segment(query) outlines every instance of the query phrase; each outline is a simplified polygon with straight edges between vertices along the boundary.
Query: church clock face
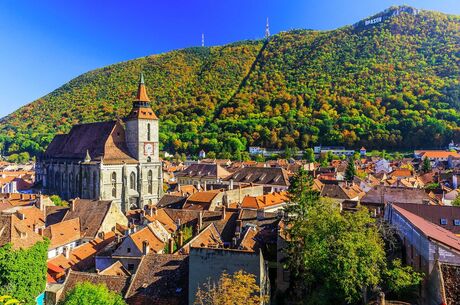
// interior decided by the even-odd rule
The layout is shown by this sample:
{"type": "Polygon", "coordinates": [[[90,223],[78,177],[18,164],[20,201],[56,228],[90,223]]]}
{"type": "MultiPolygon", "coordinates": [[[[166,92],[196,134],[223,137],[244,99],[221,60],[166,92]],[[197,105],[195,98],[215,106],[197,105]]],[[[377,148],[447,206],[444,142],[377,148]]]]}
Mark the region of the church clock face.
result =
{"type": "Polygon", "coordinates": [[[144,152],[146,156],[152,156],[154,153],[154,147],[152,143],[145,143],[144,146],[144,152]]]}

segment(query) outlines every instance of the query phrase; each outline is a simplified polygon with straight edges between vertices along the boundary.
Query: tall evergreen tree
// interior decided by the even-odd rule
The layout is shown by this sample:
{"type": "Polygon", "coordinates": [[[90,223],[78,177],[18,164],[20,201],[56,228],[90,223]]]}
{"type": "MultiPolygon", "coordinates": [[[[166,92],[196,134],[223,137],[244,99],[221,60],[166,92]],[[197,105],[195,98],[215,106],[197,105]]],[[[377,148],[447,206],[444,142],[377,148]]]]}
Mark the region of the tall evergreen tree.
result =
{"type": "Polygon", "coordinates": [[[431,163],[429,159],[426,156],[423,160],[422,167],[422,172],[426,173],[431,171],[432,169],[431,163]]]}
{"type": "Polygon", "coordinates": [[[353,156],[349,158],[347,167],[345,171],[345,180],[349,182],[352,182],[356,173],[355,160],[353,156]]]}

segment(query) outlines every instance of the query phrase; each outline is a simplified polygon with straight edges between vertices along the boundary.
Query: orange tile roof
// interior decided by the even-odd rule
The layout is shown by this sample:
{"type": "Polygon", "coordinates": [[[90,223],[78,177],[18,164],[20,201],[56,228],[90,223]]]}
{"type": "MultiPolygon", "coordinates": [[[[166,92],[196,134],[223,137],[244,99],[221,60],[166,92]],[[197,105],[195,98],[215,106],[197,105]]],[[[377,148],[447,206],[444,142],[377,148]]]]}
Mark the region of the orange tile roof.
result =
{"type": "Polygon", "coordinates": [[[220,235],[215,226],[214,223],[211,223],[197,235],[180,249],[175,253],[180,254],[188,254],[191,247],[200,248],[206,247],[207,248],[214,248],[223,246],[223,242],[220,235]]]}
{"type": "Polygon", "coordinates": [[[412,175],[412,174],[411,170],[404,168],[400,168],[392,171],[389,175],[393,177],[411,177],[412,175]]]}
{"type": "Polygon", "coordinates": [[[66,220],[53,225],[47,227],[44,231],[44,235],[50,239],[50,243],[49,248],[52,249],[65,245],[72,242],[77,241],[81,238],[80,227],[80,221],[78,217],[74,219],[66,220]]]}
{"type": "Polygon", "coordinates": [[[143,242],[147,240],[150,250],[156,253],[157,253],[161,252],[164,248],[165,246],[165,242],[164,242],[157,237],[148,226],[130,235],[130,237],[138,249],[142,252],[143,248],[143,242]]]}
{"type": "Polygon", "coordinates": [[[83,244],[72,249],[70,253],[68,258],[61,254],[47,261],[49,266],[51,264],[67,270],[68,268],[72,268],[78,270],[83,270],[87,268],[85,267],[92,264],[84,261],[94,257],[94,256],[111,242],[115,240],[115,232],[109,232],[104,235],[104,239],[100,238],[99,237],[89,242],[83,244]]]}
{"type": "Polygon", "coordinates": [[[25,225],[21,223],[20,219],[13,215],[0,215],[0,247],[8,243],[12,243],[13,249],[26,248],[33,246],[37,242],[43,240],[43,237],[36,233],[25,225]]]}
{"type": "Polygon", "coordinates": [[[456,158],[460,157],[460,154],[456,152],[445,151],[431,150],[428,150],[424,151],[418,151],[418,152],[422,158],[444,158],[448,158],[449,156],[458,157],[456,158]]]}
{"type": "Polygon", "coordinates": [[[177,230],[177,226],[173,219],[163,210],[165,209],[157,209],[155,214],[155,210],[152,210],[152,215],[150,215],[148,211],[145,212],[144,217],[150,222],[152,222],[156,220],[158,221],[171,233],[175,232],[177,230]]]}
{"type": "Polygon", "coordinates": [[[242,204],[242,208],[261,209],[276,205],[278,205],[289,201],[288,193],[286,192],[274,192],[276,193],[271,193],[266,195],[256,196],[258,197],[251,196],[247,196],[243,199],[242,204]]]}

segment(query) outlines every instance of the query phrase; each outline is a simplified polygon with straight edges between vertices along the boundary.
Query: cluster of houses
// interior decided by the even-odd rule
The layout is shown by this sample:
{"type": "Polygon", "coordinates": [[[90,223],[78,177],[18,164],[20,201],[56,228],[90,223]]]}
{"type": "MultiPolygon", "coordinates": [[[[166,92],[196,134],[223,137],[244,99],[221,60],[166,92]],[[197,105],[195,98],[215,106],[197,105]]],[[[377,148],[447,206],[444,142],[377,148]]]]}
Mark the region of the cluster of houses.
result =
{"type": "Polygon", "coordinates": [[[45,195],[10,193],[0,195],[0,224],[2,228],[1,245],[11,242],[15,249],[29,247],[46,237],[50,240],[48,252],[48,282],[44,304],[56,304],[79,282],[104,283],[112,290],[122,295],[129,304],[194,304],[197,288],[209,279],[217,280],[223,270],[230,272],[242,269],[255,275],[262,292],[272,294],[284,291],[289,285],[289,272],[282,266],[282,237],[283,208],[290,203],[288,193],[291,177],[301,168],[309,171],[314,178],[313,186],[322,196],[338,202],[343,210],[352,211],[359,205],[366,206],[374,216],[384,219],[394,227],[401,241],[405,263],[427,274],[424,285],[432,288],[420,290],[426,302],[437,301],[453,304],[458,300],[455,277],[460,268],[460,207],[451,205],[457,197],[457,177],[460,172],[450,167],[448,159],[458,157],[455,152],[445,158],[445,152],[417,152],[415,157],[390,162],[382,158],[364,157],[354,162],[358,173],[352,181],[345,181],[346,160],[332,160],[328,166],[296,160],[279,159],[261,163],[253,161],[238,162],[204,159],[198,162],[182,163],[163,162],[164,184],[167,190],[157,203],[124,212],[116,202],[111,200],[73,199],[67,205],[57,206],[45,195]],[[432,170],[425,173],[420,172],[423,156],[430,156],[432,170]]]}
{"type": "MultiPolygon", "coordinates": [[[[460,267],[460,207],[455,206],[460,172],[460,154],[454,151],[415,151],[414,157],[393,161],[367,156],[364,147],[360,151],[361,158],[355,161],[356,177],[346,180],[347,159],[333,160],[325,166],[314,162],[280,159],[263,162],[204,159],[199,161],[173,162],[160,159],[158,119],[151,108],[142,75],[131,113],[122,121],[75,125],[68,134],[56,136],[36,165],[35,185],[48,195],[57,194],[68,202],[57,207],[46,195],[17,193],[18,188],[0,195],[0,247],[10,242],[15,249],[26,248],[45,238],[49,239],[47,270],[47,286],[44,298],[45,305],[56,305],[80,282],[103,284],[120,295],[131,305],[164,304],[177,305],[194,304],[197,289],[205,283],[218,280],[223,271],[230,273],[243,270],[254,275],[262,293],[273,296],[289,288],[289,271],[283,268],[283,209],[290,203],[289,196],[290,178],[302,168],[314,177],[313,188],[324,197],[336,201],[344,211],[354,211],[359,206],[365,206],[373,216],[385,220],[393,227],[401,242],[403,262],[426,274],[420,296],[424,304],[460,304],[457,281],[460,267]],[[426,170],[426,161],[430,162],[430,170],[426,170]]],[[[354,153],[340,148],[322,147],[318,152],[346,156],[354,153]]],[[[18,178],[33,180],[33,173],[18,178]]]]}
{"type": "Polygon", "coordinates": [[[0,193],[9,193],[30,192],[34,184],[35,179],[35,175],[34,164],[17,164],[6,162],[0,162],[0,193]]]}

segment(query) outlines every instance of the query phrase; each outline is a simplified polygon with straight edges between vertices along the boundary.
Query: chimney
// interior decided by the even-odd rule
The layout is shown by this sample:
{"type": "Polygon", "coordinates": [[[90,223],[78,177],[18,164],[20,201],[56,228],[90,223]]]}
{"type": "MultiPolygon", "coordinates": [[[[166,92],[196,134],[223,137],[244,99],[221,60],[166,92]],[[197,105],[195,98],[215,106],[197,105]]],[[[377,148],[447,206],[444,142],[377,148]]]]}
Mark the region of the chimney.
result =
{"type": "Polygon", "coordinates": [[[173,238],[170,238],[168,241],[168,246],[169,254],[173,254],[174,252],[174,242],[173,238]]]}
{"type": "Polygon", "coordinates": [[[38,208],[42,211],[44,211],[45,207],[43,200],[44,202],[44,196],[41,194],[40,194],[38,199],[37,202],[37,208],[38,208]]]}
{"type": "Polygon", "coordinates": [[[263,195],[263,204],[265,208],[267,205],[267,195],[263,195]]]}
{"type": "Polygon", "coordinates": [[[265,219],[265,213],[264,209],[258,209],[257,212],[257,220],[259,220],[260,221],[265,219]]]}
{"type": "Polygon", "coordinates": [[[63,250],[63,254],[67,260],[68,259],[70,258],[70,249],[68,247],[64,247],[63,250]]]}
{"type": "Polygon", "coordinates": [[[207,183],[205,180],[203,184],[204,191],[207,191],[207,183]]]}
{"type": "Polygon", "coordinates": [[[142,251],[143,255],[147,255],[149,253],[150,247],[149,249],[149,244],[147,240],[144,240],[142,244],[142,251]]]}
{"type": "Polygon", "coordinates": [[[203,224],[203,213],[204,212],[200,211],[198,217],[198,231],[201,231],[203,224]]]}
{"type": "Polygon", "coordinates": [[[76,199],[72,199],[74,200],[71,200],[70,205],[69,203],[70,211],[73,212],[75,211],[76,199]]]}
{"type": "Polygon", "coordinates": [[[41,236],[45,235],[44,234],[44,228],[43,227],[39,227],[37,230],[37,233],[41,236]]]}
{"type": "Polygon", "coordinates": [[[230,181],[229,190],[233,190],[234,186],[234,182],[233,179],[230,179],[230,181]]]}
{"type": "Polygon", "coordinates": [[[182,247],[184,243],[184,239],[183,232],[181,231],[179,231],[179,239],[178,246],[181,247],[182,247]]]}
{"type": "Polygon", "coordinates": [[[226,207],[227,206],[223,205],[222,209],[222,213],[221,217],[222,215],[222,220],[225,220],[226,216],[226,207]]]}
{"type": "Polygon", "coordinates": [[[18,218],[21,220],[25,220],[25,215],[19,211],[17,213],[18,218]]]}
{"type": "Polygon", "coordinates": [[[242,227],[243,225],[242,220],[238,219],[236,222],[236,232],[241,233],[242,231],[242,227]]]}

